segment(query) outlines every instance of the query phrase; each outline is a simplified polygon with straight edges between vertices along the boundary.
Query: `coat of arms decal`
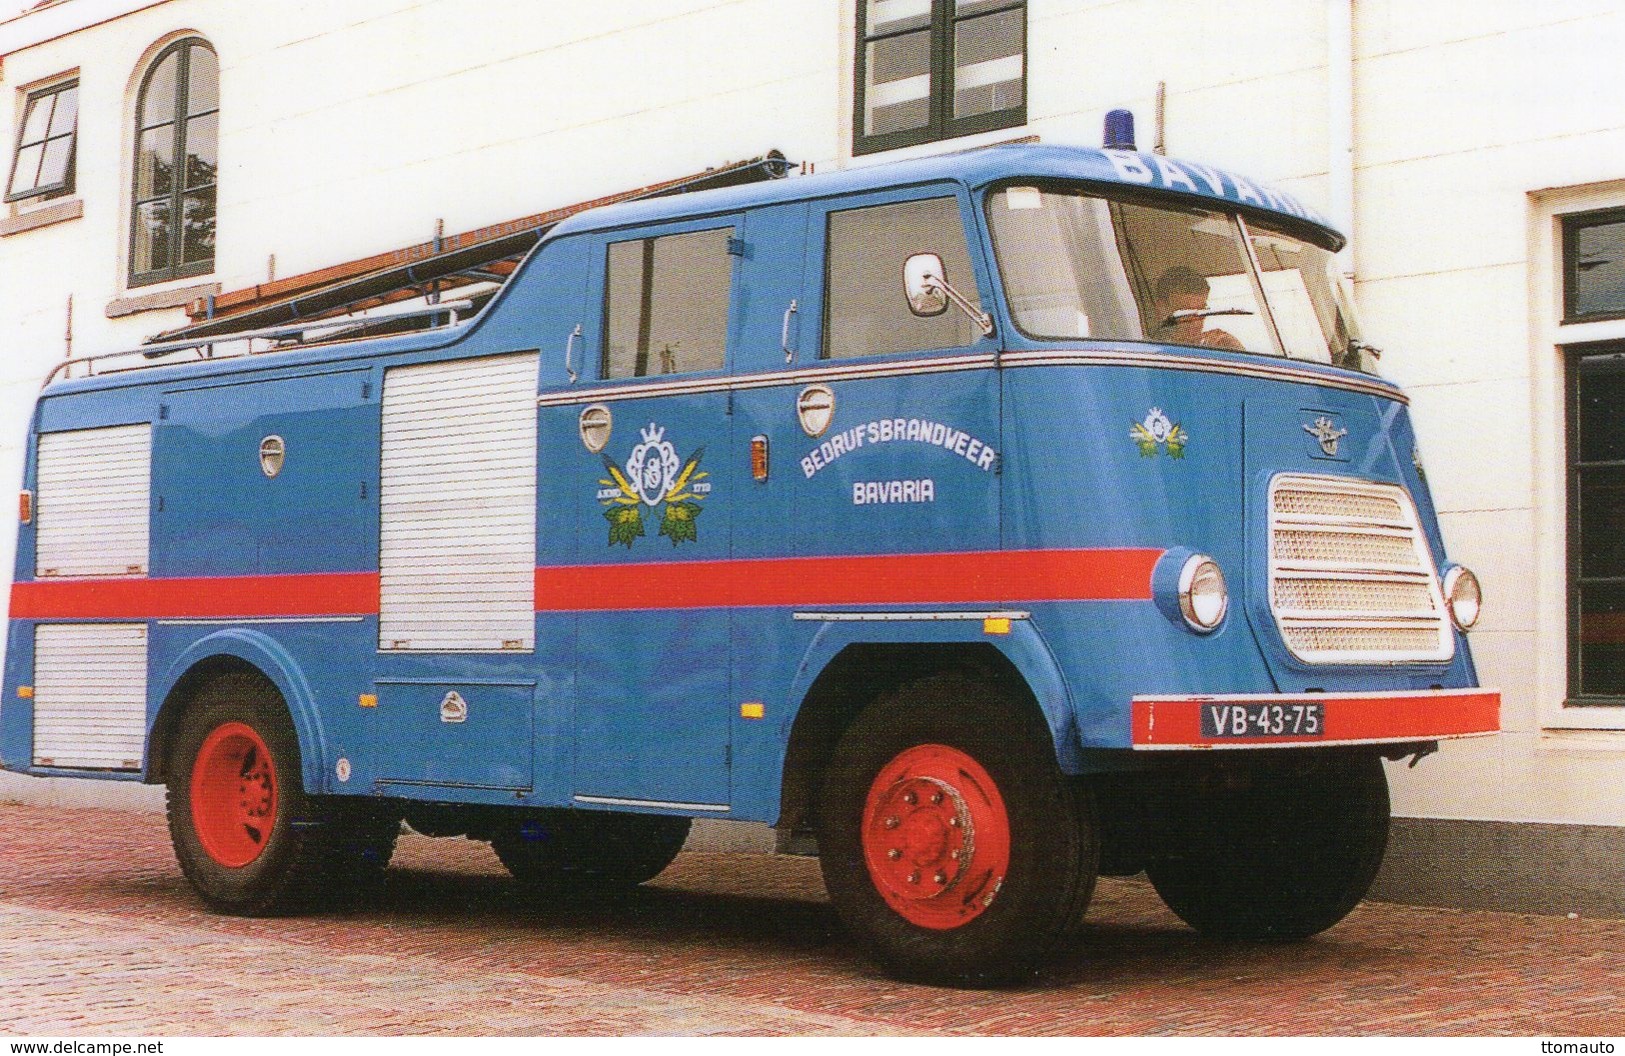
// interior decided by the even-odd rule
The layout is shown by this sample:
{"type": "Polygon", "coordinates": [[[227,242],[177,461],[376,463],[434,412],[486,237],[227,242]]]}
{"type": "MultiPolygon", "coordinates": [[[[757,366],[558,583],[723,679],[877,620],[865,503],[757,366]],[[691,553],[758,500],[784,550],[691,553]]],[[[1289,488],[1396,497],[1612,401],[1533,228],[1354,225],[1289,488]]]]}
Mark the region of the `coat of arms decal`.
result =
{"type": "Polygon", "coordinates": [[[668,537],[674,546],[683,541],[697,541],[696,522],[712,486],[705,480],[710,474],[698,469],[705,450],[701,447],[683,461],[661,427],[650,422],[622,467],[606,454],[602,456],[609,478],[598,481],[602,486],[597,495],[609,523],[608,545],[632,546],[634,539],[645,536],[644,508],[648,506],[651,517],[657,509],[661,515],[658,535],[668,537]]]}
{"type": "Polygon", "coordinates": [[[1177,423],[1172,422],[1160,408],[1152,407],[1143,421],[1132,425],[1130,436],[1136,443],[1142,457],[1153,457],[1163,450],[1173,459],[1182,459],[1189,439],[1188,433],[1177,423]]]}

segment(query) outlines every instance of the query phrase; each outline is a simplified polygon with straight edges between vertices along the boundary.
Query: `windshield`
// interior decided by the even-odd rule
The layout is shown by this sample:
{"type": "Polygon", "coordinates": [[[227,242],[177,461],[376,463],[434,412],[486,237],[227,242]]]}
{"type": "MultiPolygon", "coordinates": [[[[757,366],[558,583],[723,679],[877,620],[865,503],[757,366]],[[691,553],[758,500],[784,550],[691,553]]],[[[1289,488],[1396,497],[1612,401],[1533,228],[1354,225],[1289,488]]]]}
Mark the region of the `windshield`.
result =
{"type": "Polygon", "coordinates": [[[1017,186],[990,193],[987,209],[1001,275],[1015,325],[1032,338],[1137,340],[1287,356],[1360,369],[1369,369],[1339,295],[1330,252],[1283,234],[1248,228],[1233,215],[1216,211],[1140,205],[1078,192],[1017,186]],[[1249,241],[1262,269],[1256,277],[1248,251],[1249,241]],[[1268,316],[1259,307],[1260,292],[1269,304],[1268,316]]]}
{"type": "Polygon", "coordinates": [[[1261,280],[1273,319],[1287,355],[1374,373],[1370,347],[1362,344],[1330,252],[1286,235],[1250,228],[1249,234],[1261,271],[1261,280]]]}

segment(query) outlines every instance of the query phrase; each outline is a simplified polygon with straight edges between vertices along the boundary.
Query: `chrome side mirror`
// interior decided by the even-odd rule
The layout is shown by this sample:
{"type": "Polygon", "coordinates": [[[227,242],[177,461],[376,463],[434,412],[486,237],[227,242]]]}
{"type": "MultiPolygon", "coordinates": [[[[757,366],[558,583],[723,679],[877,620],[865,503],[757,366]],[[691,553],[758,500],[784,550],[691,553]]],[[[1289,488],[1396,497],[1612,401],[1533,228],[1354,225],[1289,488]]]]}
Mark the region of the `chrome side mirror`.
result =
{"type": "Polygon", "coordinates": [[[984,336],[993,336],[994,328],[991,316],[973,305],[946,280],[941,258],[936,253],[918,253],[910,256],[905,260],[904,273],[905,293],[911,310],[916,316],[929,317],[941,315],[951,301],[979,327],[984,336]]]}
{"type": "Polygon", "coordinates": [[[930,317],[941,315],[947,310],[949,299],[947,295],[944,268],[940,257],[933,253],[918,253],[908,257],[904,266],[904,284],[906,297],[911,311],[917,316],[930,317]]]}

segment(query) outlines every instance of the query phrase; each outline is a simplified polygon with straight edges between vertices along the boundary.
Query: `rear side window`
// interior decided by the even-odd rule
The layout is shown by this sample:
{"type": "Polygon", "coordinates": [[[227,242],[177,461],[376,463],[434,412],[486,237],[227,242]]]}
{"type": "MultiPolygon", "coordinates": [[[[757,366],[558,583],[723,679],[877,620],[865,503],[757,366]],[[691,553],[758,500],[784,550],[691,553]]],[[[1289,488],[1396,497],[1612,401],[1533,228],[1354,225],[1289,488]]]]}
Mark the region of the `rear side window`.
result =
{"type": "Polygon", "coordinates": [[[604,378],[627,378],[718,370],[724,367],[734,258],[728,251],[733,229],[727,227],[614,243],[608,247],[605,310],[605,339],[601,373],[604,378]]]}
{"type": "Polygon", "coordinates": [[[824,325],[824,355],[828,359],[969,346],[982,336],[977,325],[963,312],[953,308],[936,317],[918,317],[910,311],[903,289],[904,262],[912,253],[935,252],[942,260],[947,281],[978,308],[980,304],[957,199],[946,197],[833,212],[828,217],[824,325]]]}

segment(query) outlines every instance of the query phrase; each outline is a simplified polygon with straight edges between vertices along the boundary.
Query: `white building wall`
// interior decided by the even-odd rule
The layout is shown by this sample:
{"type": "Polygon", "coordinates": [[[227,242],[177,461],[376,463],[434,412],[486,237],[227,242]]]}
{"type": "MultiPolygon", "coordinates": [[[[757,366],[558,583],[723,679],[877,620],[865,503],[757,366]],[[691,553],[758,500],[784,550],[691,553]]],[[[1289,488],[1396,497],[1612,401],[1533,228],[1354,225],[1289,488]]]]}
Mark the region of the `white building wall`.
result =
{"type": "MultiPolygon", "coordinates": [[[[379,0],[241,5],[212,0],[168,0],[102,24],[5,55],[2,87],[9,97],[41,79],[78,68],[81,105],[77,198],[84,202],[84,217],[0,240],[1,319],[30,319],[19,344],[62,352],[62,301],[77,290],[76,347],[81,351],[117,347],[183,320],[178,310],[109,321],[103,310],[116,297],[215,280],[228,290],[266,281],[269,256],[283,277],[430,239],[440,219],[448,234],[651,183],[779,148],[816,160],[836,157],[844,23],[834,2],[788,4],[771,0],[667,0],[564,7],[529,3],[500,9],[470,0],[379,0]],[[216,272],[211,276],[127,291],[124,283],[133,100],[146,58],[171,39],[193,33],[210,41],[221,64],[220,187],[216,272]]],[[[0,106],[8,158],[20,106],[0,106]]]]}
{"type": "Polygon", "coordinates": [[[832,3],[777,3],[772,0],[666,0],[594,5],[518,5],[499,10],[475,0],[375,1],[360,6],[300,3],[296,18],[271,9],[214,37],[223,61],[222,244],[230,244],[220,272],[228,289],[264,278],[267,253],[285,275],[431,238],[438,217],[450,233],[654,182],[780,147],[813,158],[834,156],[841,33],[832,3]]]}
{"type": "MultiPolygon", "coordinates": [[[[1405,0],[1029,0],[1029,126],[898,153],[923,153],[1032,133],[1054,141],[1096,143],[1105,110],[1130,106],[1149,146],[1157,83],[1165,83],[1167,150],[1255,175],[1329,206],[1330,7],[1352,1],[1355,109],[1353,265],[1369,338],[1386,349],[1382,369],[1408,387],[1448,547],[1484,580],[1488,606],[1473,644],[1483,680],[1505,691],[1505,736],[1449,747],[1413,770],[1393,767],[1395,813],[1417,817],[1625,825],[1625,732],[1625,715],[1562,711],[1566,659],[1561,359],[1555,346],[1554,210],[1623,203],[1625,139],[1625,12],[1608,0],[1481,0],[1473,5],[1405,0]]],[[[85,217],[0,241],[0,479],[14,479],[28,402],[46,365],[61,355],[66,296],[74,294],[78,350],[124,345],[182,320],[177,309],[111,322],[102,311],[123,289],[130,108],[142,56],[178,30],[195,30],[213,42],[222,64],[218,281],[229,290],[264,280],[270,254],[284,276],[431,238],[437,218],[456,232],[759,154],[772,146],[824,168],[897,156],[850,157],[854,0],[628,0],[592,5],[488,5],[469,0],[289,0],[271,5],[165,0],[113,21],[5,56],[0,93],[78,67],[82,92],[79,186],[85,217]]],[[[0,142],[10,142],[12,109],[0,98],[0,142]]]]}
{"type": "Polygon", "coordinates": [[[1504,689],[1503,736],[1459,747],[1395,779],[1395,812],[1423,817],[1625,825],[1625,784],[1617,780],[1625,737],[1584,725],[1625,727],[1620,709],[1563,709],[1567,659],[1562,360],[1549,335],[1558,313],[1552,253],[1556,231],[1535,192],[1619,179],[1625,141],[1625,69],[1607,59],[1625,39],[1625,14],[1617,4],[1586,0],[1536,5],[1502,2],[1474,5],[1470,18],[1451,6],[1365,0],[1357,5],[1357,185],[1361,207],[1355,234],[1361,304],[1390,350],[1383,367],[1409,389],[1444,534],[1455,558],[1479,570],[1489,603],[1473,642],[1481,679],[1504,689]]]}

